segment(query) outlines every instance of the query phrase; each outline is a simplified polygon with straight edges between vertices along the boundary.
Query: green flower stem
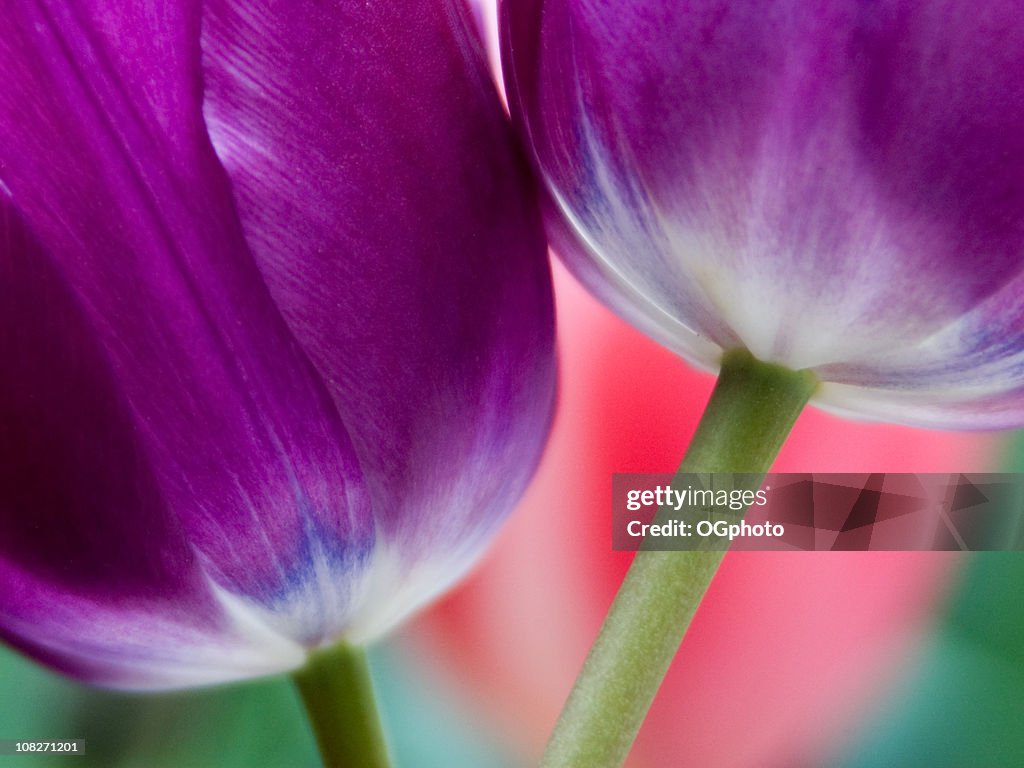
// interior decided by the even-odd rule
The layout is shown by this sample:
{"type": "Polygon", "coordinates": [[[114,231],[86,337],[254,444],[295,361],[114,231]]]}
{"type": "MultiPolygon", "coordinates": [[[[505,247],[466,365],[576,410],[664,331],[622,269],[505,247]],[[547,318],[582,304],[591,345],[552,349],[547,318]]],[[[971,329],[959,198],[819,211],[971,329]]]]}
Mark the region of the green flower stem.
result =
{"type": "Polygon", "coordinates": [[[375,702],[372,684],[364,650],[351,646],[341,645],[312,655],[307,665],[292,675],[303,701],[319,746],[325,768],[389,768],[390,761],[375,702]]]}
{"type": "MultiPolygon", "coordinates": [[[[723,551],[639,551],[636,556],[584,664],[542,758],[541,768],[608,768],[622,765],[667,669],[698,606],[723,557],[723,551]]],[[[678,473],[740,472],[763,477],[819,382],[810,371],[794,371],[758,361],[745,350],[734,350],[724,354],[720,377],[678,473]]]]}

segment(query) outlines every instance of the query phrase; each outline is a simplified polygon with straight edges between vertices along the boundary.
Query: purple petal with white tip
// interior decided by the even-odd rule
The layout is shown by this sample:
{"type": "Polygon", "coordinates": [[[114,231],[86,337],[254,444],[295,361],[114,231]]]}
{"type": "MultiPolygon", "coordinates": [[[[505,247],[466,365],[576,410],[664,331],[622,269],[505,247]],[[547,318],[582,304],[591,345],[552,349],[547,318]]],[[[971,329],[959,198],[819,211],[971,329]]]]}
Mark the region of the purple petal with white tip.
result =
{"type": "Polygon", "coordinates": [[[39,2],[1,2],[0,179],[0,600],[0,636],[45,663],[86,680],[130,689],[204,684],[294,669],[314,646],[375,636],[440,591],[471,563],[521,492],[539,457],[550,419],[554,383],[551,285],[534,197],[465,11],[454,3],[426,2],[398,10],[336,4],[198,3],[39,2]]]}
{"type": "Polygon", "coordinates": [[[365,603],[349,632],[355,638],[373,637],[456,578],[473,560],[520,494],[539,457],[553,408],[553,305],[545,246],[528,180],[487,71],[484,55],[468,9],[453,0],[360,4],[233,3],[210,1],[203,36],[207,86],[205,110],[214,144],[232,180],[246,236],[287,321],[327,383],[353,438],[372,493],[378,530],[365,603]]]}
{"type": "MultiPolygon", "coordinates": [[[[297,643],[251,623],[226,586],[218,586],[206,568],[213,560],[189,541],[196,529],[167,505],[163,478],[148,458],[148,439],[137,419],[145,404],[129,402],[110,358],[79,300],[21,218],[4,199],[0,206],[0,356],[5,362],[0,384],[0,627],[11,642],[52,666],[82,679],[119,687],[160,688],[194,685],[278,671],[299,665],[305,654],[297,643]]],[[[212,497],[205,500],[213,513],[227,514],[212,497]]]]}
{"type": "MultiPolygon", "coordinates": [[[[3,626],[18,637],[56,583],[97,604],[132,614],[155,600],[181,614],[172,598],[183,590],[208,606],[191,620],[206,631],[224,621],[220,595],[257,613],[268,632],[281,631],[294,643],[315,644],[339,628],[328,623],[346,609],[375,538],[368,498],[349,437],[321,381],[267,291],[242,235],[226,178],[207,138],[201,112],[198,3],[114,8],[111,5],[6,2],[0,64],[8,79],[0,97],[0,171],[4,184],[6,289],[21,311],[3,322],[4,344],[15,348],[3,373],[14,420],[0,448],[10,473],[0,505],[7,531],[2,556],[29,574],[4,596],[3,626]],[[50,526],[45,534],[30,521],[43,519],[50,526]],[[320,595],[320,606],[303,599],[312,591],[320,595]]],[[[68,644],[80,641],[84,620],[64,624],[68,644]]],[[[278,669],[297,663],[293,653],[278,669]]]]}
{"type": "Polygon", "coordinates": [[[954,2],[813,3],[642,0],[604,3],[581,0],[506,0],[503,10],[506,82],[514,116],[521,122],[548,187],[552,238],[566,261],[604,301],[666,345],[708,367],[716,366],[722,349],[744,345],[759,357],[795,368],[813,368],[823,379],[820,401],[862,415],[930,426],[998,427],[1024,424],[1024,328],[1020,313],[1024,236],[1024,34],[1016,2],[991,2],[977,8],[954,2]]]}

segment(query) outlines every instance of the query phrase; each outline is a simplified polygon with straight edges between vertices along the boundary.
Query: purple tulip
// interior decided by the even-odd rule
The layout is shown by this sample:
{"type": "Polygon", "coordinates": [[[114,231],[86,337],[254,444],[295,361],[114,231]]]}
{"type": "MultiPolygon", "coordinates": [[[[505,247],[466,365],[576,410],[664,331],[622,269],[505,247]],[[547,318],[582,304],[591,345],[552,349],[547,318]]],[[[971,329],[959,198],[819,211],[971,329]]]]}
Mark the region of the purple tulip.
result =
{"type": "Polygon", "coordinates": [[[553,409],[553,302],[544,243],[532,194],[466,10],[447,0],[388,3],[13,1],[2,3],[0,121],[0,633],[43,663],[85,680],[124,688],[164,688],[210,683],[293,669],[315,648],[337,641],[361,642],[377,636],[448,586],[472,563],[518,497],[538,460],[553,409]]]}
{"type": "Polygon", "coordinates": [[[514,118],[521,122],[549,192],[549,232],[556,249],[587,286],[610,306],[659,341],[701,365],[715,367],[724,349],[745,347],[762,360],[813,370],[824,383],[817,399],[840,411],[920,425],[942,427],[1004,427],[1024,424],[1024,53],[1024,27],[1017,2],[906,1],[793,3],[746,0],[508,0],[502,10],[506,82],[514,118]]]}

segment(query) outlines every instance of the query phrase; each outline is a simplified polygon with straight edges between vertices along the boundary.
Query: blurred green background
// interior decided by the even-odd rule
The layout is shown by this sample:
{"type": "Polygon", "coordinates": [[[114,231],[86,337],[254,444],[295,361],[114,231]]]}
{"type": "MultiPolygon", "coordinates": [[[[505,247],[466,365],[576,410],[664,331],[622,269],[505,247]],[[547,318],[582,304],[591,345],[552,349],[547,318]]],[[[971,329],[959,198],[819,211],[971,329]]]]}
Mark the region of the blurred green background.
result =
{"type": "MultiPolygon", "coordinates": [[[[916,661],[877,706],[871,717],[856,728],[852,739],[835,762],[836,768],[888,768],[892,766],[940,768],[1012,768],[1024,765],[1024,552],[975,553],[916,661]]],[[[1024,433],[1018,433],[1010,443],[1004,467],[1009,472],[1024,472],[1024,433]]]]}
{"type": "MultiPolygon", "coordinates": [[[[32,755],[0,756],[0,764],[29,768],[59,765],[95,768],[221,768],[264,766],[295,768],[320,766],[313,738],[290,680],[282,678],[205,690],[156,695],[122,694],[90,689],[50,673],[0,646],[0,738],[35,739],[86,739],[85,756],[32,755]]],[[[510,752],[445,681],[412,663],[398,643],[371,650],[371,662],[382,711],[396,765],[429,768],[510,768],[524,763],[510,756],[510,752]]]]}

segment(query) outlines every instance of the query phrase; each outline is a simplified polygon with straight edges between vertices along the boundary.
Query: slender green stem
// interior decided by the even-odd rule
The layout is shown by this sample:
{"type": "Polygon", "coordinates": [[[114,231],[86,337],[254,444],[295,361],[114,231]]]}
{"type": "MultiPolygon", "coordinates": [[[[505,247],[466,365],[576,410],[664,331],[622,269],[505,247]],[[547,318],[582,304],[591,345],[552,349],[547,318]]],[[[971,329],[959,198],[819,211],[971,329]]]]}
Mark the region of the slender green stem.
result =
{"type": "Polygon", "coordinates": [[[315,653],[305,667],[294,673],[293,677],[306,709],[326,768],[388,768],[390,762],[376,707],[372,683],[364,651],[356,647],[341,645],[331,649],[315,653]]]}
{"type": "MultiPolygon", "coordinates": [[[[541,768],[611,768],[622,764],[688,626],[725,552],[639,551],[636,556],[579,675],[541,761],[541,768]]],[[[812,372],[791,370],[758,361],[745,350],[734,350],[724,355],[720,376],[679,472],[684,473],[742,472],[762,476],[767,472],[797,418],[818,385],[812,372]]]]}

